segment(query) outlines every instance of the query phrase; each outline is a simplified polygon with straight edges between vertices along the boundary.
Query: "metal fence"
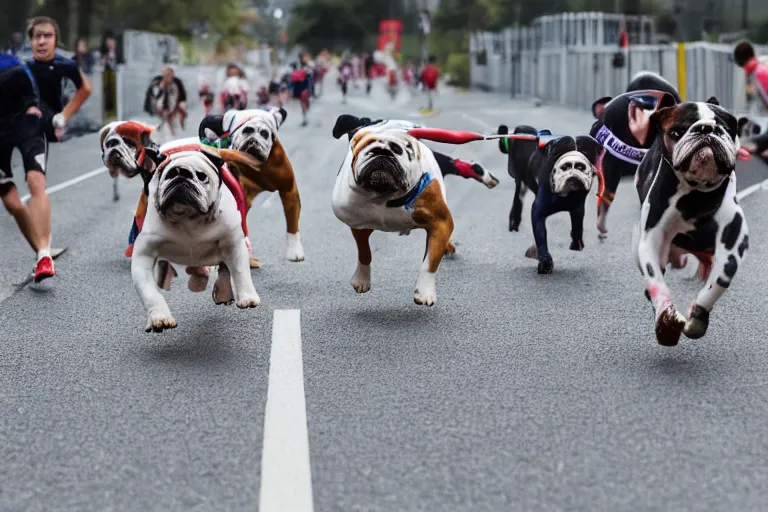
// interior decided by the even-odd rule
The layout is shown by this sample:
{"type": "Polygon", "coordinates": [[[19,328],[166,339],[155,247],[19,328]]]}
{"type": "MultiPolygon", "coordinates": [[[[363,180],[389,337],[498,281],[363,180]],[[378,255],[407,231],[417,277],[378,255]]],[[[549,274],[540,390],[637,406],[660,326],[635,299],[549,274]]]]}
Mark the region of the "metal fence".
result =
{"type": "MultiPolygon", "coordinates": [[[[613,68],[614,55],[619,51],[618,45],[541,47],[535,48],[521,42],[529,39],[521,36],[521,29],[509,29],[499,33],[477,33],[470,37],[470,79],[472,87],[509,94],[515,97],[530,98],[587,110],[598,97],[614,96],[623,92],[632,76],[641,71],[657,72],[678,88],[685,99],[702,101],[714,95],[729,110],[740,113],[751,111],[746,98],[744,72],[734,64],[732,57],[733,46],[703,42],[686,43],[681,47],[676,44],[652,45],[635,45],[624,51],[625,62],[623,67],[613,68]]],[[[768,47],[757,47],[758,52],[768,53],[768,47]]]]}

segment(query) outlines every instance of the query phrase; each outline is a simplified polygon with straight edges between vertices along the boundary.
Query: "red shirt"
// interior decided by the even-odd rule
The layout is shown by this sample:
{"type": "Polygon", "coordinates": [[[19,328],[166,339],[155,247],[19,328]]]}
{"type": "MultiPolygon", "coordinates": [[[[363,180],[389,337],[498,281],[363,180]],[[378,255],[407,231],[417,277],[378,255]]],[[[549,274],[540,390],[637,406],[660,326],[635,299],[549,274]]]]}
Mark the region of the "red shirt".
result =
{"type": "Polygon", "coordinates": [[[440,71],[438,67],[433,64],[428,64],[424,69],[421,74],[421,78],[426,87],[430,89],[435,89],[440,75],[440,71]]]}

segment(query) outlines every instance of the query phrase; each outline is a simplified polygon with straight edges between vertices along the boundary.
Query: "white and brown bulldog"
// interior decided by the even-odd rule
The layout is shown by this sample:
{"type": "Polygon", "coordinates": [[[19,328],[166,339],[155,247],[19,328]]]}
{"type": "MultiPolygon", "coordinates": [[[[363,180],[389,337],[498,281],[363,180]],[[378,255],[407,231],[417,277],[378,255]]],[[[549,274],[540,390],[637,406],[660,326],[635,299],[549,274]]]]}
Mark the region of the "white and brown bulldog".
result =
{"type": "Polygon", "coordinates": [[[218,276],[213,289],[213,299],[216,304],[235,304],[240,308],[253,308],[261,303],[253,284],[248,263],[249,254],[242,226],[242,218],[235,198],[222,179],[221,170],[225,164],[257,165],[253,158],[244,153],[228,150],[220,150],[203,146],[197,138],[193,137],[164,145],[159,152],[150,149],[145,153],[157,166],[148,184],[149,204],[141,231],[135,241],[131,264],[131,270],[134,286],[148,315],[145,331],[159,332],[177,325],[159,288],[169,275],[170,265],[175,263],[192,267],[218,266],[218,276]]]}
{"type": "Polygon", "coordinates": [[[351,283],[357,293],[370,291],[372,258],[369,239],[373,231],[408,233],[414,229],[424,229],[427,233],[427,250],[416,283],[413,296],[415,304],[432,306],[436,301],[436,274],[444,254],[452,249],[449,241],[454,225],[452,216],[447,204],[442,173],[431,151],[427,146],[398,128],[373,125],[344,130],[346,116],[339,116],[334,131],[334,137],[339,138],[350,131],[354,131],[349,143],[349,150],[337,176],[332,202],[335,215],[351,228],[358,250],[358,261],[351,283]]]}
{"type": "MultiPolygon", "coordinates": [[[[223,115],[213,115],[205,117],[200,125],[198,134],[203,144],[245,152],[260,162],[258,168],[236,164],[228,166],[239,181],[245,194],[246,208],[250,209],[255,198],[263,192],[278,192],[282,203],[287,226],[287,243],[285,257],[290,261],[297,262],[304,261],[305,257],[299,231],[299,222],[301,203],[295,175],[290,161],[278,137],[278,129],[286,119],[287,113],[283,108],[274,108],[268,111],[258,109],[248,110],[229,110],[223,115]]],[[[250,261],[251,268],[260,268],[260,263],[257,258],[251,256],[250,261]]]]}
{"type": "Polygon", "coordinates": [[[110,175],[113,180],[113,201],[120,200],[118,185],[119,175],[131,179],[140,174],[144,163],[144,148],[158,148],[157,144],[150,138],[156,128],[140,122],[132,121],[116,121],[105,125],[100,131],[100,145],[102,152],[102,160],[110,175]]]}
{"type": "Polygon", "coordinates": [[[653,142],[638,168],[635,185],[642,205],[639,224],[635,228],[633,243],[635,261],[645,280],[646,295],[654,308],[657,340],[660,345],[673,346],[678,343],[681,333],[692,339],[702,338],[707,331],[710,313],[716,302],[728,289],[749,246],[748,228],[743,211],[736,198],[736,159],[742,157],[738,135],[740,122],[718,104],[714,97],[705,102],[687,102],[660,109],[651,116],[651,135],[653,142]],[[688,318],[676,310],[663,277],[667,263],[681,258],[684,253],[691,253],[700,260],[700,277],[707,281],[691,306],[688,318]]]}

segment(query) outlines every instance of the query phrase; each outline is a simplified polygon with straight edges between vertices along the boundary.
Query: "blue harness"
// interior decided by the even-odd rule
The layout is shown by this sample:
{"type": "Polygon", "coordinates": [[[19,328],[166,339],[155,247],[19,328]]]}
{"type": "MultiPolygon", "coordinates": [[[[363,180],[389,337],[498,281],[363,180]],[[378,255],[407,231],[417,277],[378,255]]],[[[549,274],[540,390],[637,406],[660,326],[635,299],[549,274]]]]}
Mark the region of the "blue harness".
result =
{"type": "Polygon", "coordinates": [[[403,196],[399,198],[391,200],[386,203],[386,207],[404,207],[408,212],[412,210],[415,202],[421,194],[434,179],[429,172],[423,174],[417,184],[403,196]]]}

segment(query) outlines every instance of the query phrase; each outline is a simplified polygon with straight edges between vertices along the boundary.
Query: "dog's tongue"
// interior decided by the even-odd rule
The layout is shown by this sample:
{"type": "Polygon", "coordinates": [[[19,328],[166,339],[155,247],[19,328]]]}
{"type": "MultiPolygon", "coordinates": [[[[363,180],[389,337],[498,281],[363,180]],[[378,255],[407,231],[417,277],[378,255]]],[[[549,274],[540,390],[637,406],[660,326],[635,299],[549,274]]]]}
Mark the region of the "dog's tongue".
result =
{"type": "Polygon", "coordinates": [[[750,160],[752,155],[751,154],[746,148],[740,148],[737,153],[737,156],[740,161],[746,161],[750,160]]]}

